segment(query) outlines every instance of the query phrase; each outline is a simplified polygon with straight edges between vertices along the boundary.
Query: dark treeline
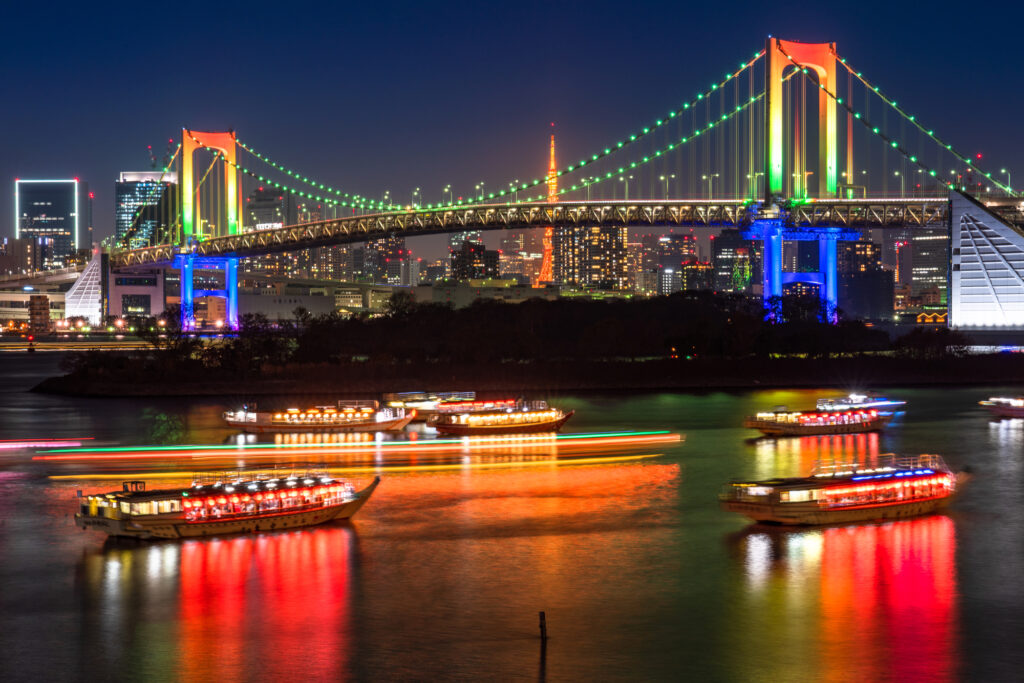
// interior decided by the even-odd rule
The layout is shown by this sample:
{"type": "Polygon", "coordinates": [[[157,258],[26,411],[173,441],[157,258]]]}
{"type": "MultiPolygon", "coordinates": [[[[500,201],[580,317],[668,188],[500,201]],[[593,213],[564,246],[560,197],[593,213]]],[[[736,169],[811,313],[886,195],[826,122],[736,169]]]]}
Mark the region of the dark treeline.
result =
{"type": "Polygon", "coordinates": [[[152,343],[151,351],[123,354],[94,352],[73,356],[65,368],[71,376],[84,377],[175,379],[179,378],[234,379],[256,378],[269,370],[280,376],[281,368],[319,364],[388,366],[426,364],[446,365],[499,363],[620,362],[669,359],[699,363],[701,359],[753,359],[783,356],[821,359],[885,351],[926,360],[964,353],[967,341],[954,331],[918,329],[894,342],[885,332],[852,320],[827,324],[816,300],[790,298],[778,301],[769,320],[759,298],[698,292],[646,299],[601,301],[577,299],[534,300],[519,304],[484,301],[458,311],[440,304],[416,304],[407,293],[394,294],[383,317],[311,316],[299,308],[291,321],[271,322],[261,315],[246,316],[237,335],[210,343],[176,328],[177,313],[168,310],[165,327],[139,334],[152,343]]]}

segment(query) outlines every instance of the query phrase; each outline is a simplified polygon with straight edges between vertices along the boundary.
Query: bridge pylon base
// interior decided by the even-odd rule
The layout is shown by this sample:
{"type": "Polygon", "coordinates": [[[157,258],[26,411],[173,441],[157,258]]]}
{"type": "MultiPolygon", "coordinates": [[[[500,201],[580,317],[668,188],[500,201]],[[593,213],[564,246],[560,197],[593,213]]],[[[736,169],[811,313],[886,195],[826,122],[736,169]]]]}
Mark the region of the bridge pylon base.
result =
{"type": "Polygon", "coordinates": [[[774,306],[782,296],[784,284],[799,282],[818,285],[826,317],[832,323],[837,322],[838,288],[837,241],[856,241],[861,237],[857,231],[833,227],[795,228],[787,227],[782,218],[754,219],[750,226],[741,232],[744,239],[762,241],[764,245],[762,261],[762,294],[767,317],[774,317],[776,313],[774,306]],[[795,241],[817,241],[819,245],[819,270],[815,272],[783,273],[782,245],[784,240],[795,241]]]}
{"type": "Polygon", "coordinates": [[[225,326],[236,331],[239,325],[238,316],[238,257],[199,257],[189,254],[175,255],[172,266],[180,270],[180,308],[181,330],[196,330],[194,300],[198,298],[218,296],[226,300],[225,326]],[[195,270],[224,270],[224,289],[195,289],[195,270]]]}

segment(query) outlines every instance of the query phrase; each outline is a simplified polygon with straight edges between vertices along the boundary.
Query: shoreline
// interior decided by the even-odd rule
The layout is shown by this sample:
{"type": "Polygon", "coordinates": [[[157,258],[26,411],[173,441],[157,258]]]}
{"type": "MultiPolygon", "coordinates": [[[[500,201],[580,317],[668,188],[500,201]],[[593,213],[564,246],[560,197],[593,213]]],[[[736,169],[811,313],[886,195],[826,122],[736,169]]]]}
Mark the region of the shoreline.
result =
{"type": "Polygon", "coordinates": [[[579,361],[482,364],[382,364],[368,363],[291,365],[264,369],[261,374],[246,378],[207,379],[194,382],[184,381],[180,375],[168,377],[66,376],[50,377],[32,388],[33,392],[94,397],[208,396],[243,395],[261,396],[314,394],[352,396],[414,390],[473,391],[484,393],[563,393],[579,391],[690,391],[841,387],[890,387],[1024,385],[1024,354],[989,354],[937,359],[923,359],[871,356],[824,359],[788,358],[764,359],[719,359],[628,361],[579,361]]]}

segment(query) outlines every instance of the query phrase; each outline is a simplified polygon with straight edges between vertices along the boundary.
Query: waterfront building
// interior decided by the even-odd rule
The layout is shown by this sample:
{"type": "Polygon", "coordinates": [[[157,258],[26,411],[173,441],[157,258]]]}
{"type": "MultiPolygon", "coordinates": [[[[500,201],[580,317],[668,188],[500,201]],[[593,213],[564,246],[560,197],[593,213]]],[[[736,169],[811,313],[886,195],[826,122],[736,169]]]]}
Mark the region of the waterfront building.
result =
{"type": "Polygon", "coordinates": [[[52,238],[21,239],[4,237],[0,243],[0,275],[22,274],[43,269],[45,257],[52,251],[52,238]]]}
{"type": "Polygon", "coordinates": [[[154,172],[121,172],[119,178],[115,183],[115,238],[117,243],[132,248],[140,248],[168,242],[177,228],[177,175],[173,172],[154,172]]]}
{"type": "Polygon", "coordinates": [[[90,199],[86,183],[76,178],[65,180],[41,180],[15,179],[15,239],[49,240],[50,248],[43,261],[44,268],[59,268],[69,264],[79,249],[89,247],[83,240],[88,234],[87,216],[90,199]]]}

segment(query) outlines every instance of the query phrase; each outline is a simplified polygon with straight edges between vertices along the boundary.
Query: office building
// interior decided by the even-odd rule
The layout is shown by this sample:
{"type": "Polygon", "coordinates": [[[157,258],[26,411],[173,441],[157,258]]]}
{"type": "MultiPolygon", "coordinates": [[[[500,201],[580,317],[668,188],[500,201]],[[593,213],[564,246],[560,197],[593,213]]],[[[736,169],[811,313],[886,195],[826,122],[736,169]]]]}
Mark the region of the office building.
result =
{"type": "Polygon", "coordinates": [[[171,242],[178,227],[177,175],[173,172],[122,172],[115,184],[115,236],[117,244],[133,248],[138,248],[171,242]]]}
{"type": "Polygon", "coordinates": [[[78,250],[91,246],[84,243],[83,238],[88,236],[88,226],[84,220],[87,214],[90,200],[87,184],[76,178],[67,180],[39,180],[15,179],[15,239],[49,240],[51,249],[44,259],[44,268],[60,268],[73,261],[78,250]]]}
{"type": "Polygon", "coordinates": [[[948,271],[950,258],[949,253],[949,236],[946,228],[916,228],[910,239],[911,251],[911,288],[913,296],[919,296],[927,290],[937,289],[942,303],[946,302],[948,271]]]}

